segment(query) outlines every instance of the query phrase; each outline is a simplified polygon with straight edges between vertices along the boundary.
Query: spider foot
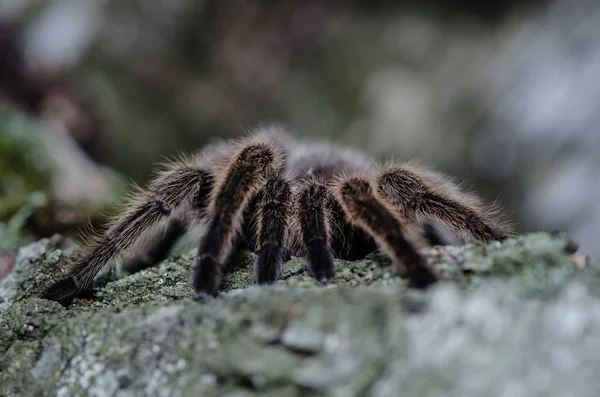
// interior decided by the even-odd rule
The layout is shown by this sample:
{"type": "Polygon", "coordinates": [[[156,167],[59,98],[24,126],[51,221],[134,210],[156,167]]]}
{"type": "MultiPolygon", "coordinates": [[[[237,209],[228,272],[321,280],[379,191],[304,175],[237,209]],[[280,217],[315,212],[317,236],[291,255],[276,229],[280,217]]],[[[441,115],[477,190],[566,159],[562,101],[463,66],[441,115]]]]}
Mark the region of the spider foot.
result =
{"type": "Polygon", "coordinates": [[[424,289],[437,282],[438,280],[438,275],[428,266],[424,265],[412,268],[409,272],[408,277],[410,281],[410,285],[416,288],[424,289]]]}
{"type": "Polygon", "coordinates": [[[307,268],[308,272],[320,285],[326,285],[333,282],[334,272],[334,257],[330,248],[321,240],[316,240],[309,245],[306,256],[307,268]]]}
{"type": "Polygon", "coordinates": [[[265,245],[258,251],[254,267],[256,284],[267,285],[275,283],[279,279],[283,260],[280,249],[273,245],[265,245]]]}
{"type": "Polygon", "coordinates": [[[196,293],[194,300],[204,302],[212,297],[216,296],[216,294],[220,278],[221,269],[221,265],[216,261],[212,255],[205,254],[199,256],[196,260],[193,267],[192,280],[193,286],[196,293]]]}
{"type": "Polygon", "coordinates": [[[213,299],[215,297],[205,292],[196,292],[193,299],[197,302],[202,304],[207,303],[213,299]]]}
{"type": "Polygon", "coordinates": [[[70,305],[75,298],[91,296],[91,291],[83,291],[78,288],[73,277],[67,277],[56,282],[39,294],[39,298],[55,301],[66,307],[70,305]]]}
{"type": "Polygon", "coordinates": [[[320,277],[315,277],[317,284],[324,286],[335,283],[333,277],[327,278],[328,277],[324,277],[318,278],[320,277]]]}

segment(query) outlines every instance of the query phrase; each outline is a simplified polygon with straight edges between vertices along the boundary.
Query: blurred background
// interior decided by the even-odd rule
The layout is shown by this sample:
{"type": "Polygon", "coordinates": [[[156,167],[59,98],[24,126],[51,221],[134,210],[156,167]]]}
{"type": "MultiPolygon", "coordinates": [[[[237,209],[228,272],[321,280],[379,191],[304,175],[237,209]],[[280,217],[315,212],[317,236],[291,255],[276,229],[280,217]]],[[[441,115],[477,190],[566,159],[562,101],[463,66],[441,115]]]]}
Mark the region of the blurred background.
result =
{"type": "Polygon", "coordinates": [[[488,201],[500,201],[521,232],[545,229],[567,231],[585,253],[599,255],[600,189],[598,178],[600,155],[600,3],[592,0],[483,1],[479,0],[370,1],[143,0],[0,0],[0,218],[6,230],[23,224],[38,237],[72,230],[113,205],[132,181],[143,185],[156,162],[177,151],[191,151],[218,137],[235,137],[260,124],[282,123],[301,136],[321,137],[366,151],[377,158],[416,159],[465,181],[463,187],[477,191],[488,201]]]}

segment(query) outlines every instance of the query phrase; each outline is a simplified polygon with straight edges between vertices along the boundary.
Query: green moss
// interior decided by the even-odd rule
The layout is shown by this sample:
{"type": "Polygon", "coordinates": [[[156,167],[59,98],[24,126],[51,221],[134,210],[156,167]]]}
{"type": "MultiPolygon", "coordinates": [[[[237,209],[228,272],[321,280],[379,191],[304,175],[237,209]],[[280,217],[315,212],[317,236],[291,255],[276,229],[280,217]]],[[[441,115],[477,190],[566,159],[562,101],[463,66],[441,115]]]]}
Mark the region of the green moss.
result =
{"type": "Polygon", "coordinates": [[[0,384],[7,385],[7,395],[112,395],[120,393],[138,395],[268,396],[429,395],[457,388],[461,381],[451,360],[439,367],[429,365],[454,351],[451,342],[463,347],[456,351],[463,365],[487,365],[491,374],[498,374],[492,365],[468,358],[498,354],[499,348],[516,355],[509,335],[504,343],[488,341],[487,322],[498,325],[518,321],[522,326],[513,330],[535,340],[537,324],[548,316],[535,310],[516,309],[509,321],[478,316],[501,316],[506,307],[529,307],[526,299],[543,298],[552,302],[572,282],[587,282],[591,290],[598,287],[595,265],[581,272],[573,263],[573,247],[563,235],[531,234],[503,244],[473,245],[430,249],[427,254],[431,263],[444,275],[452,292],[458,286],[464,297],[454,291],[449,296],[444,284],[430,292],[409,291],[382,254],[376,253],[359,262],[336,261],[336,284],[321,288],[305,273],[303,260],[295,257],[285,265],[282,279],[274,286],[262,287],[252,284],[253,254],[243,253],[225,276],[219,297],[203,305],[194,302],[188,280],[193,251],[169,259],[154,268],[98,285],[96,301],[78,300],[66,311],[61,305],[32,297],[38,288],[64,272],[72,247],[68,242],[44,240],[22,249],[17,262],[16,290],[8,299],[14,303],[4,310],[0,330],[0,384]],[[474,346],[467,348],[461,344],[464,338],[472,338],[474,346]],[[495,303],[506,299],[522,303],[510,305],[495,303]],[[520,316],[539,320],[519,320],[520,316]],[[422,368],[418,362],[431,362],[422,368]]]}
{"type": "Polygon", "coordinates": [[[434,260],[447,279],[453,280],[466,289],[478,286],[487,279],[491,277],[509,278],[510,282],[515,284],[519,292],[526,294],[532,294],[540,296],[550,294],[567,280],[581,273],[573,263],[574,245],[564,234],[533,233],[519,238],[506,241],[502,244],[495,242],[487,245],[479,244],[470,244],[463,248],[449,247],[434,253],[434,260]]]}

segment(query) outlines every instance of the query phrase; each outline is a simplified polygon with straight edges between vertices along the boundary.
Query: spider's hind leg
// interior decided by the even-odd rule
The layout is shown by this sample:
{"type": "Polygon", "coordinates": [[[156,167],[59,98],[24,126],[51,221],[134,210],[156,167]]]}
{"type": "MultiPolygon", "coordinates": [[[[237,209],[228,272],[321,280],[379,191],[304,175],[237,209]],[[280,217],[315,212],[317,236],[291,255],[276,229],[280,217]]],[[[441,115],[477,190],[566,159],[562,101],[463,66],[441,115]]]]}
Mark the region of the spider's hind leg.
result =
{"type": "Polygon", "coordinates": [[[397,204],[399,210],[404,212],[406,218],[426,222],[432,220],[441,223],[457,234],[485,242],[495,240],[501,241],[513,236],[510,227],[497,219],[495,211],[482,205],[477,197],[460,191],[457,187],[440,175],[427,175],[424,170],[408,166],[398,166],[386,169],[381,173],[377,180],[380,193],[397,204]]]}
{"type": "Polygon", "coordinates": [[[156,235],[148,245],[144,248],[142,252],[123,264],[123,268],[127,273],[132,274],[154,266],[166,258],[173,247],[182,236],[186,233],[187,229],[186,223],[182,220],[175,218],[170,221],[165,231],[156,235]]]}
{"type": "Polygon", "coordinates": [[[359,227],[374,238],[378,245],[386,250],[402,276],[408,278],[415,287],[424,288],[437,281],[437,275],[428,265],[426,260],[417,250],[415,246],[415,238],[407,238],[408,226],[400,217],[391,204],[384,198],[378,197],[368,177],[352,176],[339,179],[336,184],[336,191],[338,199],[345,211],[350,223],[359,227]]]}

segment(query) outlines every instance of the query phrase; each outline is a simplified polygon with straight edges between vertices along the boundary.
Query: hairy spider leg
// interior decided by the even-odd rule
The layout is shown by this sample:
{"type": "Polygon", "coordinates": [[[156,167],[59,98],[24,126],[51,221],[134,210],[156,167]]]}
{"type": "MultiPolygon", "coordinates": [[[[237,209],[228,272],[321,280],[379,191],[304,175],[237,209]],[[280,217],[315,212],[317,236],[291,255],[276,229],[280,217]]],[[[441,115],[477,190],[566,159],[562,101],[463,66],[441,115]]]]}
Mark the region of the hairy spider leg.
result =
{"type": "Polygon", "coordinates": [[[205,201],[206,197],[197,196],[199,192],[206,191],[201,187],[212,179],[207,171],[182,162],[173,164],[167,170],[160,173],[149,185],[149,191],[140,189],[129,201],[128,209],[120,217],[116,218],[106,232],[98,236],[92,236],[87,243],[89,251],[75,263],[66,277],[52,285],[41,293],[39,297],[57,301],[65,305],[69,304],[77,295],[90,289],[96,276],[109,270],[115,257],[121,253],[135,249],[140,242],[142,236],[157,226],[174,211],[180,210],[182,206],[205,201]]]}
{"type": "Polygon", "coordinates": [[[200,240],[198,254],[193,267],[192,282],[196,294],[194,299],[202,301],[216,295],[220,280],[223,266],[232,251],[234,240],[243,223],[243,215],[251,200],[264,184],[269,177],[280,173],[284,165],[283,150],[279,144],[266,140],[252,139],[240,148],[232,157],[221,175],[221,178],[217,179],[211,200],[209,212],[212,216],[205,233],[200,240]]]}
{"type": "Polygon", "coordinates": [[[331,218],[330,208],[331,196],[325,185],[313,180],[309,180],[302,183],[303,185],[300,189],[296,201],[297,209],[296,214],[297,218],[296,220],[303,244],[306,249],[305,257],[309,274],[315,278],[319,283],[324,284],[330,283],[333,279],[334,275],[334,259],[333,252],[330,245],[331,241],[331,218]]]}
{"type": "Polygon", "coordinates": [[[257,256],[254,265],[255,281],[259,284],[272,284],[279,279],[284,258],[284,251],[289,231],[288,225],[290,217],[292,194],[290,182],[278,176],[274,176],[269,179],[259,193],[259,198],[256,210],[256,231],[257,241],[256,252],[257,256]]]}
{"type": "Polygon", "coordinates": [[[184,211],[177,217],[170,219],[166,229],[157,233],[143,249],[141,253],[137,255],[123,264],[124,270],[131,274],[154,266],[167,258],[169,253],[173,247],[182,236],[186,234],[191,224],[198,220],[206,217],[206,209],[208,202],[208,198],[213,188],[213,176],[207,173],[200,184],[198,193],[195,195],[191,211],[184,211]]]}
{"type": "Polygon", "coordinates": [[[407,239],[402,232],[407,230],[407,225],[400,218],[390,203],[376,195],[370,180],[366,177],[357,176],[341,177],[336,183],[336,191],[338,199],[346,212],[349,221],[358,226],[374,238],[378,245],[387,251],[402,277],[408,278],[411,284],[419,288],[424,288],[437,281],[437,276],[429,266],[424,258],[407,239]]]}
{"type": "Polygon", "coordinates": [[[437,220],[455,232],[480,241],[504,240],[513,236],[508,226],[494,219],[495,210],[481,207],[473,196],[460,192],[457,188],[449,189],[441,184],[436,184],[436,180],[428,180],[409,167],[397,167],[384,170],[377,179],[378,186],[380,193],[395,203],[401,208],[407,218],[412,219],[417,218],[423,223],[430,219],[437,220]]]}

